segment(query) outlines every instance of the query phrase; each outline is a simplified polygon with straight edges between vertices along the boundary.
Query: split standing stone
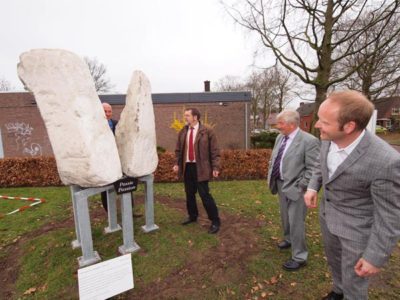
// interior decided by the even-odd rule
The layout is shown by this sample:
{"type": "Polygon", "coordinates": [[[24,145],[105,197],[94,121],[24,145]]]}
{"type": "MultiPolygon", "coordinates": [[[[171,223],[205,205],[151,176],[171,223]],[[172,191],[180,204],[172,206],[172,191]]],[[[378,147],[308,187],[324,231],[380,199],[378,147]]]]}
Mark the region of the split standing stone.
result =
{"type": "Polygon", "coordinates": [[[59,174],[62,181],[65,185],[78,185],[84,187],[96,187],[110,184],[122,177],[121,166],[115,139],[108,125],[90,73],[87,65],[80,57],[69,51],[53,49],[37,49],[21,54],[18,66],[18,75],[26,87],[34,94],[37,104],[46,127],[56,160],[59,174]]]}
{"type": "Polygon", "coordinates": [[[121,114],[116,131],[116,140],[122,166],[123,173],[129,176],[136,177],[140,177],[151,174],[156,170],[158,163],[158,158],[156,144],[155,120],[151,95],[151,87],[149,81],[143,72],[139,71],[134,71],[127,93],[126,104],[121,114]]]}

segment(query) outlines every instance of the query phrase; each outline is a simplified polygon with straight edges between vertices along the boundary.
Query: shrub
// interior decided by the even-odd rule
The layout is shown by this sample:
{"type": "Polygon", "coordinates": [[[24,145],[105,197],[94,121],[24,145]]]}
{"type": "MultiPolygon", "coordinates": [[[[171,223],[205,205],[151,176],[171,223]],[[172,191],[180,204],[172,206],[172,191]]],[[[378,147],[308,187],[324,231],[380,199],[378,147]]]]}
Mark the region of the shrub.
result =
{"type": "MultiPolygon", "coordinates": [[[[58,173],[54,157],[36,157],[32,158],[10,158],[0,159],[0,187],[31,186],[57,186],[62,185],[58,173]]],[[[221,170],[220,179],[225,180],[260,179],[266,178],[269,159],[272,151],[268,149],[254,149],[252,150],[223,150],[221,153],[221,170]]],[[[177,175],[171,170],[175,162],[175,158],[174,153],[168,152],[163,153],[159,153],[159,163],[155,175],[155,182],[174,182],[178,181],[177,175]]]]}
{"type": "Polygon", "coordinates": [[[157,146],[157,153],[159,154],[167,152],[166,151],[166,149],[161,146],[157,146]]]}
{"type": "Polygon", "coordinates": [[[252,148],[257,149],[263,148],[272,149],[275,143],[275,141],[279,133],[277,132],[265,131],[267,132],[262,132],[251,136],[251,142],[252,148]]]}
{"type": "Polygon", "coordinates": [[[37,157],[33,158],[5,158],[0,160],[0,186],[3,187],[30,186],[57,186],[62,184],[59,177],[54,157],[37,157]]]}

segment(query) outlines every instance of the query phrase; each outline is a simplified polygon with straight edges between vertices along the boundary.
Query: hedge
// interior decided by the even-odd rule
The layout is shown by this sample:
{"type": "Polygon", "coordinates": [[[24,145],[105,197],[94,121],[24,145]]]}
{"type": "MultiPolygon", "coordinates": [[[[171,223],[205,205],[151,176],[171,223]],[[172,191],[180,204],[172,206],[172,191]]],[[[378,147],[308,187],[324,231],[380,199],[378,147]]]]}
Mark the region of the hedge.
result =
{"type": "Polygon", "coordinates": [[[277,132],[260,132],[262,133],[252,135],[250,139],[251,141],[251,147],[254,149],[266,148],[271,149],[274,147],[275,141],[277,137],[280,134],[277,132]]]}
{"type": "MultiPolygon", "coordinates": [[[[54,157],[37,157],[33,158],[8,158],[0,159],[0,187],[6,187],[31,186],[60,186],[62,183],[59,178],[54,157]]],[[[268,162],[271,152],[269,149],[256,149],[254,150],[224,150],[221,154],[221,169],[220,180],[262,179],[266,178],[268,162]]],[[[171,171],[175,161],[173,153],[169,152],[159,153],[159,162],[158,167],[155,173],[155,182],[174,182],[178,181],[177,175],[171,171]]]]}

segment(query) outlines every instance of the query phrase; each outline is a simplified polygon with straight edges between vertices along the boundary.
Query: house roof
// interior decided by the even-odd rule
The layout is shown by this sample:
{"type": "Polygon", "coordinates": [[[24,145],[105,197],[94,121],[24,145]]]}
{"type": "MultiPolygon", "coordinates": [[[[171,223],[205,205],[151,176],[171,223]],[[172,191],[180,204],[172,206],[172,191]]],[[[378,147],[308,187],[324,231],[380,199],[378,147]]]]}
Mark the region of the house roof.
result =
{"type": "Polygon", "coordinates": [[[374,101],[373,102],[375,106],[375,108],[378,112],[377,119],[382,119],[387,118],[388,115],[391,115],[391,111],[393,107],[399,107],[400,109],[400,96],[396,96],[398,97],[393,97],[381,98],[374,101]]]}
{"type": "MultiPolygon", "coordinates": [[[[158,93],[152,94],[153,103],[156,104],[187,103],[199,103],[222,102],[251,102],[251,93],[246,91],[241,92],[211,92],[189,93],[158,93]]],[[[98,96],[102,102],[107,102],[112,105],[125,104],[126,94],[106,94],[98,96]]]]}
{"type": "MultiPolygon", "coordinates": [[[[251,102],[251,92],[244,91],[242,92],[210,92],[188,93],[158,93],[152,94],[152,99],[154,104],[163,104],[186,103],[204,103],[227,102],[251,102]]],[[[0,93],[0,106],[36,105],[36,103],[33,94],[29,92],[24,91],[22,92],[6,92],[0,93]]],[[[125,103],[126,94],[100,94],[99,97],[102,102],[107,102],[112,105],[124,105],[125,103]]]]}
{"type": "Polygon", "coordinates": [[[313,114],[315,106],[315,103],[311,102],[313,103],[306,103],[300,104],[300,105],[297,109],[300,115],[300,117],[308,116],[313,114]]]}

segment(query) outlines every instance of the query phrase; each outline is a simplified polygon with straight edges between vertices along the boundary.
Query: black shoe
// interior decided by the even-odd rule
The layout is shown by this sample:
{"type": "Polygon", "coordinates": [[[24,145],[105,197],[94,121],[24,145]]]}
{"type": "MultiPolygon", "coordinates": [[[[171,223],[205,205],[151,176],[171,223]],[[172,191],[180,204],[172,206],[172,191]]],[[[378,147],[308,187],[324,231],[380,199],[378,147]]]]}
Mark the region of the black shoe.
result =
{"type": "Polygon", "coordinates": [[[344,295],[343,294],[339,294],[333,291],[331,291],[328,295],[322,298],[322,300],[340,300],[344,299],[344,295]]]}
{"type": "Polygon", "coordinates": [[[186,225],[197,222],[197,221],[198,220],[189,218],[187,219],[180,224],[182,225],[186,225]]]}
{"type": "Polygon", "coordinates": [[[211,234],[215,234],[219,231],[220,227],[220,225],[212,224],[209,229],[208,233],[211,234]]]}
{"type": "Polygon", "coordinates": [[[300,269],[302,267],[306,265],[306,261],[301,261],[301,262],[290,259],[282,265],[283,268],[288,271],[296,271],[300,269]]]}
{"type": "Polygon", "coordinates": [[[279,249],[287,249],[291,247],[291,243],[285,240],[282,241],[277,245],[279,249]]]}

